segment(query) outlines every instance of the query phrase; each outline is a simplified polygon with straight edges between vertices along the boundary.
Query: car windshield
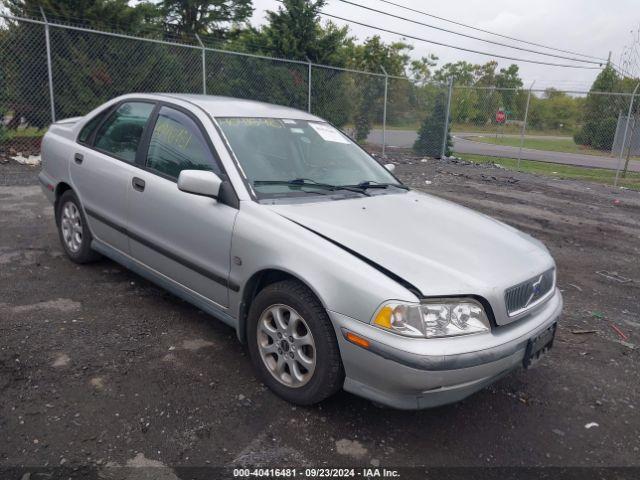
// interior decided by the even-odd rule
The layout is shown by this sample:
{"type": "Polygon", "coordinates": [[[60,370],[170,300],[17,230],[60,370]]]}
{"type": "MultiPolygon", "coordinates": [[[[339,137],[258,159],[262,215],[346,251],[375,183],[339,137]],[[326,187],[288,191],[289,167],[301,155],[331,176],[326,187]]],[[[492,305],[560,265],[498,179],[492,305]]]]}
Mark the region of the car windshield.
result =
{"type": "Polygon", "coordinates": [[[247,179],[259,198],[285,196],[316,195],[353,192],[365,195],[385,189],[398,191],[395,187],[404,188],[387,170],[347,137],[328,123],[289,119],[224,117],[217,120],[247,179]]]}

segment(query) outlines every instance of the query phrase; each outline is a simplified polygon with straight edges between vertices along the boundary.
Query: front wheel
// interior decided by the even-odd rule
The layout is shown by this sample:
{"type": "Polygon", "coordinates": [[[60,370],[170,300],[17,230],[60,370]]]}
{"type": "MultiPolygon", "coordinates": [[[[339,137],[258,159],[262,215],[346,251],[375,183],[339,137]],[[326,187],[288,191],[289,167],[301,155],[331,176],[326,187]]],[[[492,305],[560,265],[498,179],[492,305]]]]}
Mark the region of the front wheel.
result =
{"type": "Polygon", "coordinates": [[[288,280],[271,284],[257,294],[249,311],[247,332],[250,356],[253,364],[263,382],[278,395],[290,402],[301,405],[309,405],[317,403],[332,395],[341,387],[344,375],[336,338],[330,319],[322,305],[311,291],[304,285],[294,280],[288,280]]]}

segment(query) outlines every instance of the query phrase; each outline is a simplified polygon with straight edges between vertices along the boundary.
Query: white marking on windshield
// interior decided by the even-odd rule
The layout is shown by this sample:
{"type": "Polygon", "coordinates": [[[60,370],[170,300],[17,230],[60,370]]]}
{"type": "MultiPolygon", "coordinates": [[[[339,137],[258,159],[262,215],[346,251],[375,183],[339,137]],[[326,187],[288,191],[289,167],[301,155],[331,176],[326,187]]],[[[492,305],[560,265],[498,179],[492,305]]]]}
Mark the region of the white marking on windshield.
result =
{"type": "Polygon", "coordinates": [[[352,143],[345,137],[336,129],[329,124],[308,122],[310,126],[326,141],[337,143],[350,144],[352,143]]]}

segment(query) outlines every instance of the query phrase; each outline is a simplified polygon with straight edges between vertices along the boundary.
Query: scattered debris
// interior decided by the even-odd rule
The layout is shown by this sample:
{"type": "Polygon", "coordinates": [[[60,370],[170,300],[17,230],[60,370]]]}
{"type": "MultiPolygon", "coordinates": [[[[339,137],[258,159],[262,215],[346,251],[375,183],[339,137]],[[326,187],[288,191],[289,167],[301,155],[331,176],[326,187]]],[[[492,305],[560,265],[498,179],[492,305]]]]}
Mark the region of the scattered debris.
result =
{"type": "Polygon", "coordinates": [[[581,292],[583,291],[582,288],[577,285],[571,283],[567,284],[572,287],[581,292]]]}
{"type": "Polygon", "coordinates": [[[425,183],[427,185],[431,185],[433,182],[429,180],[426,180],[425,183]]]}
{"type": "Polygon", "coordinates": [[[578,334],[576,335],[585,334],[590,334],[597,333],[597,330],[593,330],[577,329],[572,329],[571,332],[573,334],[578,334]]]}
{"type": "Polygon", "coordinates": [[[34,155],[36,156],[30,155],[26,156],[26,157],[21,155],[17,155],[10,158],[17,162],[21,164],[35,166],[40,165],[41,161],[41,159],[40,155],[34,155]]]}
{"type": "Polygon", "coordinates": [[[559,436],[565,436],[565,432],[557,428],[552,430],[553,433],[559,436]]]}
{"type": "Polygon", "coordinates": [[[104,390],[104,381],[102,377],[95,377],[90,379],[90,383],[96,390],[100,391],[104,390]]]}
{"type": "Polygon", "coordinates": [[[214,346],[214,343],[203,339],[196,339],[192,340],[184,340],[182,343],[182,349],[192,351],[196,351],[203,348],[214,346]]]}
{"type": "Polygon", "coordinates": [[[363,447],[361,443],[357,440],[341,439],[336,442],[336,447],[337,453],[341,455],[350,456],[354,458],[363,458],[367,453],[367,449],[363,447]]]}
{"type": "Polygon", "coordinates": [[[629,342],[618,340],[618,343],[630,349],[630,350],[634,350],[639,347],[638,346],[629,342]]]}
{"type": "Polygon", "coordinates": [[[71,361],[70,357],[66,354],[63,353],[58,355],[52,364],[53,368],[58,368],[65,367],[69,365],[71,361]]]}
{"type": "Polygon", "coordinates": [[[618,326],[611,322],[609,322],[610,327],[617,333],[621,340],[625,341],[629,339],[629,336],[624,333],[618,326]]]}
{"type": "Polygon", "coordinates": [[[586,429],[590,429],[594,427],[599,427],[599,424],[595,422],[592,422],[585,424],[585,426],[586,429]]]}
{"type": "Polygon", "coordinates": [[[595,273],[605,278],[616,281],[620,283],[627,283],[632,282],[632,279],[619,275],[618,272],[610,272],[603,270],[601,271],[596,271],[595,273]]]}

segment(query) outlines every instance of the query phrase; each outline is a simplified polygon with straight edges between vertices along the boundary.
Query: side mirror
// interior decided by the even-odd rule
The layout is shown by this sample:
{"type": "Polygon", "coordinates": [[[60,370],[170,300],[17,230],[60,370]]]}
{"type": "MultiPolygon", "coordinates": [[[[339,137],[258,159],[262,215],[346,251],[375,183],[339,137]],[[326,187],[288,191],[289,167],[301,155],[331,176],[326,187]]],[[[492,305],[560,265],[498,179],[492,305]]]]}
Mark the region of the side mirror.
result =
{"type": "Polygon", "coordinates": [[[217,200],[222,182],[219,176],[212,172],[200,170],[184,170],[180,172],[177,185],[179,190],[184,192],[213,198],[217,200]]]}
{"type": "Polygon", "coordinates": [[[393,172],[395,171],[395,164],[389,163],[390,164],[385,164],[384,166],[388,171],[393,172]]]}

